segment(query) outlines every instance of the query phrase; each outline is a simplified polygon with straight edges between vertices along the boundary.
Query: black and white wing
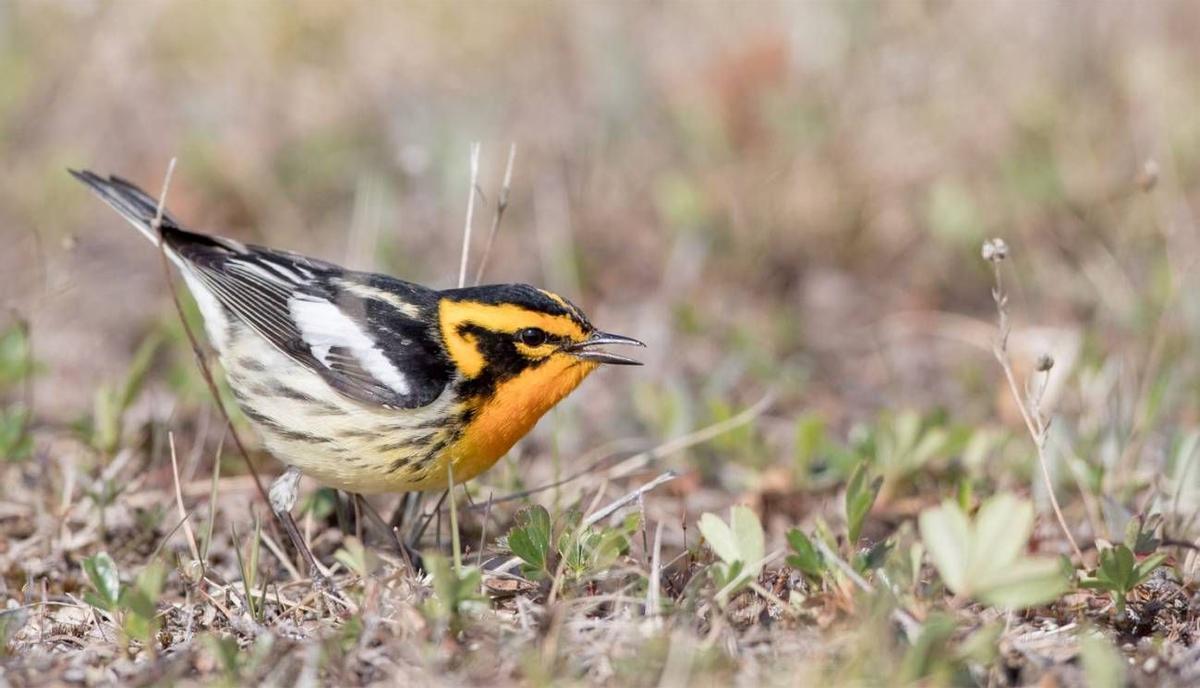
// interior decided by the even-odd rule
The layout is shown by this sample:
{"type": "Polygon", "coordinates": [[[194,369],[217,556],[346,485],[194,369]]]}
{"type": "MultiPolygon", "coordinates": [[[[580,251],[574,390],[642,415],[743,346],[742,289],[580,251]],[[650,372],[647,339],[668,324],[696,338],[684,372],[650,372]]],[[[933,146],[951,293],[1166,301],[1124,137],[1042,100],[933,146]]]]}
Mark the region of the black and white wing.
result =
{"type": "Polygon", "coordinates": [[[436,328],[436,295],[431,290],[384,276],[350,272],[333,265],[289,253],[247,245],[243,251],[217,250],[174,233],[167,233],[167,243],[192,267],[197,277],[227,309],[295,361],[312,368],[341,393],[361,401],[396,408],[416,408],[432,402],[450,381],[452,369],[442,350],[436,328]]]}
{"type": "MultiPolygon", "coordinates": [[[[433,290],[381,275],[352,272],[335,265],[288,252],[254,246],[184,230],[171,215],[163,213],[161,232],[173,259],[216,299],[219,305],[301,365],[314,370],[343,395],[362,402],[395,408],[417,408],[433,402],[451,380],[452,370],[437,333],[437,296],[433,290]]],[[[154,242],[158,240],[151,227],[157,209],[155,200],[134,185],[113,176],[105,179],[89,172],[72,172],[154,242]]]]}

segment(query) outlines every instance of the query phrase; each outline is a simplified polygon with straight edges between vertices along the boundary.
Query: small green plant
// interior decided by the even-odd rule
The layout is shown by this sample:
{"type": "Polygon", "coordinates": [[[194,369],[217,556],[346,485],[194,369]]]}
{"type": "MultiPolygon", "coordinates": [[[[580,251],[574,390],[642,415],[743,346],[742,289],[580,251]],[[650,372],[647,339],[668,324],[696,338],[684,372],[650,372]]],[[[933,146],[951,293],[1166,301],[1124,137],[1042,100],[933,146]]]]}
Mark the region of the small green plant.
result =
{"type": "Polygon", "coordinates": [[[27,324],[22,322],[10,326],[0,333],[0,390],[9,387],[25,380],[36,372],[38,367],[32,356],[27,324]]]}
{"type": "Polygon", "coordinates": [[[565,527],[558,540],[557,553],[561,557],[565,574],[572,579],[582,579],[593,572],[606,570],[614,564],[620,556],[628,552],[630,544],[630,536],[640,525],[640,517],[636,514],[632,514],[616,527],[580,526],[581,515],[576,511],[569,512],[565,527]]]}
{"type": "Polygon", "coordinates": [[[6,408],[0,408],[0,461],[16,462],[28,458],[32,452],[32,437],[28,431],[29,423],[29,411],[20,404],[14,404],[6,408]]]}
{"type": "Polygon", "coordinates": [[[1055,599],[1066,590],[1067,580],[1057,558],[1024,556],[1024,550],[1032,532],[1034,513],[1030,503],[1007,493],[993,496],[984,503],[973,521],[954,500],[946,500],[941,506],[923,511],[919,517],[919,530],[925,546],[944,583],[953,593],[995,605],[1016,608],[1035,606],[1055,599]]]}
{"type": "Polygon", "coordinates": [[[811,582],[820,582],[827,570],[827,565],[821,552],[815,547],[810,538],[800,530],[795,528],[788,531],[787,540],[792,552],[785,560],[787,565],[799,571],[811,582]]]}
{"type": "Polygon", "coordinates": [[[1154,514],[1146,518],[1140,515],[1130,519],[1126,527],[1125,538],[1125,544],[1132,550],[1135,555],[1142,556],[1154,553],[1162,544],[1162,539],[1158,534],[1164,520],[1161,514],[1154,514]]]}
{"type": "Polygon", "coordinates": [[[847,523],[848,541],[852,546],[858,541],[862,527],[875,502],[884,480],[880,476],[868,482],[867,467],[866,462],[862,462],[854,470],[847,485],[845,499],[845,515],[847,523]]]}
{"type": "Polygon", "coordinates": [[[446,468],[449,486],[450,528],[452,543],[452,562],[438,555],[426,556],[426,564],[433,580],[434,596],[427,601],[426,615],[455,635],[461,633],[469,614],[486,608],[487,600],[480,593],[482,582],[482,573],[478,567],[463,565],[453,470],[453,465],[446,468]]]}
{"type": "Polygon", "coordinates": [[[712,513],[703,513],[698,526],[709,546],[719,559],[710,570],[718,589],[717,600],[722,607],[735,594],[758,577],[762,571],[765,555],[765,539],[761,523],[753,510],[744,506],[733,506],[728,524],[712,513]]]}
{"type": "Polygon", "coordinates": [[[222,679],[217,685],[233,687],[246,685],[252,682],[248,679],[262,668],[271,655],[276,636],[270,633],[259,634],[251,646],[245,649],[241,648],[236,635],[207,635],[202,638],[222,671],[222,679]]]}
{"type": "Polygon", "coordinates": [[[912,474],[933,460],[947,455],[955,445],[953,433],[938,424],[924,420],[915,412],[907,411],[883,419],[875,435],[875,463],[889,484],[912,474]]]}
{"type": "Polygon", "coordinates": [[[117,565],[105,551],[83,560],[83,568],[95,590],[85,593],[84,600],[92,606],[113,616],[121,630],[124,638],[138,641],[153,653],[155,645],[155,636],[158,631],[157,605],[166,577],[166,568],[157,561],[150,563],[138,575],[133,586],[122,588],[117,565]]]}
{"type": "Polygon", "coordinates": [[[512,553],[522,560],[521,569],[525,578],[536,579],[553,574],[551,558],[551,539],[552,527],[549,512],[542,506],[536,505],[521,510],[516,516],[516,524],[508,533],[507,544],[512,553]]]}
{"type": "Polygon", "coordinates": [[[465,619],[470,615],[487,608],[487,599],[480,592],[482,581],[482,573],[477,567],[471,566],[456,567],[452,561],[439,554],[425,554],[424,561],[433,583],[433,596],[425,603],[426,616],[456,635],[463,630],[465,619]]]}
{"type": "Polygon", "coordinates": [[[1104,590],[1110,594],[1119,616],[1124,613],[1128,594],[1148,578],[1151,573],[1165,561],[1166,553],[1155,553],[1137,562],[1133,549],[1123,544],[1119,544],[1105,549],[1100,552],[1099,564],[1093,575],[1080,581],[1080,586],[1084,588],[1104,590]]]}
{"type": "Polygon", "coordinates": [[[638,528],[638,515],[632,515],[617,527],[583,526],[581,514],[576,510],[567,511],[554,523],[545,507],[535,505],[518,512],[515,526],[509,532],[507,542],[509,549],[522,560],[522,574],[532,580],[544,580],[554,575],[561,564],[564,575],[572,579],[582,578],[594,571],[606,569],[628,550],[630,534],[638,528]]]}
{"type": "Polygon", "coordinates": [[[107,455],[113,454],[119,446],[123,427],[123,418],[125,413],[141,391],[156,355],[163,341],[161,335],[151,334],[141,344],[135,354],[124,379],[118,384],[101,386],[96,390],[90,427],[90,441],[93,447],[107,455]]]}
{"type": "MultiPolygon", "coordinates": [[[[37,367],[33,359],[27,323],[19,322],[0,333],[0,392],[19,383],[30,384],[37,367]]],[[[28,458],[32,452],[32,439],[29,429],[31,409],[27,408],[27,399],[0,408],[0,461],[18,461],[28,458]]]]}

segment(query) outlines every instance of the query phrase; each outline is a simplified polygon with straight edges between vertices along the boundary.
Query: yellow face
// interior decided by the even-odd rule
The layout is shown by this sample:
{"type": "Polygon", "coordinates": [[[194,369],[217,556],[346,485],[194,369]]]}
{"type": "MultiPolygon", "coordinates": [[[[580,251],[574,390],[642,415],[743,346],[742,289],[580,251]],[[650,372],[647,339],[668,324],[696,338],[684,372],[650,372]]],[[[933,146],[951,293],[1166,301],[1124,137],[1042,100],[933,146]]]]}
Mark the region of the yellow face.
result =
{"type": "Polygon", "coordinates": [[[471,292],[467,298],[443,298],[439,306],[439,327],[446,350],[460,375],[459,393],[473,413],[461,440],[451,449],[458,476],[465,480],[489,467],[534,426],[540,417],[573,390],[602,363],[634,364],[638,362],[596,348],[605,344],[642,344],[629,338],[597,332],[576,307],[553,293],[517,285],[499,293],[471,292]]]}
{"type": "Polygon", "coordinates": [[[582,343],[589,335],[581,324],[568,315],[552,315],[532,310],[513,303],[490,304],[471,301],[442,301],[440,308],[440,326],[443,339],[452,361],[465,378],[473,378],[481,374],[486,366],[520,362],[535,362],[554,355],[569,355],[563,350],[569,345],[582,343]],[[522,357],[514,361],[504,361],[504,342],[510,342],[513,350],[522,357]]]}

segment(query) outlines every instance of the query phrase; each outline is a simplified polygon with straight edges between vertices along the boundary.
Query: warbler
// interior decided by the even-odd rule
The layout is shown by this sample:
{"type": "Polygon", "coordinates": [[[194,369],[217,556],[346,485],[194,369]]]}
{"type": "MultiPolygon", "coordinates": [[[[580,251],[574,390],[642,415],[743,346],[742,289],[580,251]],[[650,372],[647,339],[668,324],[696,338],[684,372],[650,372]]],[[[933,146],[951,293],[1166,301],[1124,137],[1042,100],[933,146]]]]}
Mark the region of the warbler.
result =
{"type": "MultiPolygon", "coordinates": [[[[119,177],[69,171],[157,246],[160,239],[202,312],[206,332],[240,408],[255,427],[268,451],[289,467],[271,486],[270,503],[295,541],[292,510],[301,473],[331,487],[357,493],[423,491],[446,488],[452,470],[454,482],[467,481],[494,465],[540,418],[602,364],[639,365],[638,361],[603,350],[603,345],[645,345],[637,339],[598,331],[579,308],[560,295],[524,284],[502,284],[438,290],[380,274],[355,271],[306,256],[190,231],[143,190],[119,177]]],[[[313,563],[301,540],[297,545],[313,563]]]]}

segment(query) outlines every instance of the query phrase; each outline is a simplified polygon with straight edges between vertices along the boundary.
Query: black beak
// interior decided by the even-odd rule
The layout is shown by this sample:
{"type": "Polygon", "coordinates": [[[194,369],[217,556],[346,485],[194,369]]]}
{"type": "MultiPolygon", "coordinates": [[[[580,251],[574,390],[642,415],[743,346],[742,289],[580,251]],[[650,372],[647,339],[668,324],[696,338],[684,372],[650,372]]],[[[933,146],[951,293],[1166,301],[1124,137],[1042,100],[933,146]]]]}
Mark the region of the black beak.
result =
{"type": "Polygon", "coordinates": [[[568,346],[565,350],[580,359],[602,363],[618,365],[643,365],[640,361],[601,350],[595,348],[607,345],[625,345],[645,347],[643,342],[629,337],[597,331],[582,342],[568,346]]]}

